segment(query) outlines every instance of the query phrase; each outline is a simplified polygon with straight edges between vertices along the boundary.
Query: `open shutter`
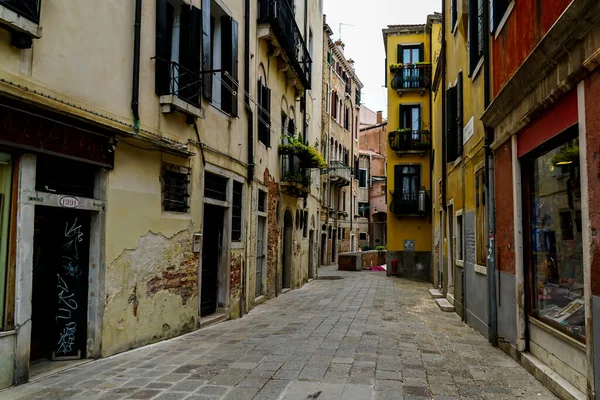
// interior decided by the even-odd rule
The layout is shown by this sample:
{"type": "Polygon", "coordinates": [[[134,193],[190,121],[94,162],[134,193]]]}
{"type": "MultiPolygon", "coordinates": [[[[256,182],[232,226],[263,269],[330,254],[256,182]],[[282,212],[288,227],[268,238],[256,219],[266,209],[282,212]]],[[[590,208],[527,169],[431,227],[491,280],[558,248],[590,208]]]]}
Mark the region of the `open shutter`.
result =
{"type": "Polygon", "coordinates": [[[457,113],[456,117],[457,131],[457,157],[462,155],[463,137],[463,82],[462,71],[458,73],[456,89],[457,107],[456,105],[457,113]]]}
{"type": "Polygon", "coordinates": [[[468,0],[468,7],[469,11],[468,20],[469,27],[468,31],[469,41],[469,76],[471,76],[475,69],[479,60],[478,45],[478,35],[477,31],[478,29],[477,0],[468,0]]]}
{"type": "Polygon", "coordinates": [[[397,63],[401,64],[405,61],[403,61],[404,50],[404,46],[399,44],[398,46],[397,44],[397,63]]]}
{"type": "Polygon", "coordinates": [[[231,114],[233,106],[233,101],[234,83],[231,76],[232,72],[232,43],[233,39],[232,34],[233,30],[232,25],[233,19],[229,16],[221,16],[221,23],[222,30],[221,51],[222,68],[221,79],[221,109],[226,112],[231,114]]]}
{"type": "Polygon", "coordinates": [[[267,123],[265,137],[266,141],[265,143],[267,147],[271,147],[270,138],[271,140],[271,128],[270,130],[271,122],[271,90],[266,86],[263,87],[264,92],[263,94],[265,106],[265,119],[267,123]]]}
{"type": "Polygon", "coordinates": [[[405,110],[406,107],[402,104],[400,104],[399,109],[399,128],[401,129],[406,128],[405,123],[404,124],[405,119],[404,116],[406,111],[405,110]]]}
{"type": "Polygon", "coordinates": [[[171,58],[171,48],[173,8],[167,0],[156,0],[156,19],[155,66],[155,92],[159,95],[167,95],[170,91],[170,69],[169,62],[171,58]]]}
{"type": "Polygon", "coordinates": [[[239,85],[238,70],[238,56],[239,52],[238,45],[238,41],[239,33],[237,20],[231,19],[231,68],[230,75],[232,80],[231,85],[235,92],[232,95],[231,105],[231,109],[230,113],[233,118],[238,116],[239,85]]]}
{"type": "Polygon", "coordinates": [[[388,71],[387,62],[387,58],[385,58],[384,69],[384,87],[388,88],[387,87],[388,85],[387,80],[388,82],[388,71]]]}
{"type": "Polygon", "coordinates": [[[421,43],[419,46],[419,62],[423,62],[425,61],[424,52],[424,43],[421,43]]]}
{"type": "Polygon", "coordinates": [[[189,69],[193,72],[193,82],[191,86],[192,96],[192,102],[195,104],[200,105],[201,99],[200,99],[202,87],[201,85],[202,77],[200,73],[202,66],[201,50],[202,40],[202,17],[201,10],[195,7],[192,7],[191,12],[191,18],[190,61],[190,65],[189,69]]]}
{"type": "MultiPolygon", "coordinates": [[[[212,69],[211,48],[211,27],[210,0],[202,0],[202,10],[201,8],[202,16],[202,71],[208,71],[212,69]]],[[[210,101],[212,100],[212,73],[202,73],[203,81],[203,94],[206,99],[210,101]]]]}
{"type": "Polygon", "coordinates": [[[201,19],[200,10],[194,7],[183,6],[181,10],[180,25],[181,26],[180,35],[179,63],[182,68],[178,69],[177,83],[179,89],[178,96],[191,104],[198,106],[200,101],[199,94],[200,49],[201,27],[201,19]]]}
{"type": "Polygon", "coordinates": [[[401,165],[395,165],[394,168],[394,193],[398,196],[402,193],[402,189],[403,177],[402,170],[403,166],[401,165]]]}
{"type": "Polygon", "coordinates": [[[418,128],[419,130],[423,130],[423,106],[421,103],[419,106],[418,123],[418,128]]]}
{"type": "Polygon", "coordinates": [[[260,78],[257,82],[257,106],[258,104],[257,115],[258,138],[261,142],[265,143],[264,134],[264,125],[263,96],[264,91],[263,90],[262,80],[260,78]]]}
{"type": "Polygon", "coordinates": [[[447,162],[452,162],[457,158],[456,149],[457,149],[456,120],[456,87],[452,87],[446,90],[446,148],[447,162]]]}

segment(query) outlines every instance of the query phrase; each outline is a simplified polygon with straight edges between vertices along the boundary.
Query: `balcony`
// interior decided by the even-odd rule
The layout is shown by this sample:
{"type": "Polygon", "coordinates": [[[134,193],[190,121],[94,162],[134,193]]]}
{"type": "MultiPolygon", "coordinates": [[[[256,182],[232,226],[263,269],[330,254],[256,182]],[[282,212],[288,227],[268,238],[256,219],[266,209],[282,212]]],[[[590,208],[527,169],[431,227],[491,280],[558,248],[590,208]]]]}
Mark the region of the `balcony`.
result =
{"type": "MultiPolygon", "coordinates": [[[[312,61],[300,30],[295,20],[294,13],[287,0],[258,0],[259,14],[258,21],[259,25],[258,30],[258,37],[270,41],[275,48],[274,55],[280,55],[282,50],[285,57],[285,62],[291,66],[291,71],[298,81],[299,85],[296,86],[298,90],[311,89],[311,69],[312,61]]],[[[288,66],[279,67],[279,71],[288,71],[288,66]]]]}
{"type": "Polygon", "coordinates": [[[424,95],[426,91],[431,88],[431,63],[420,63],[418,64],[395,64],[390,67],[390,70],[394,75],[391,81],[391,87],[401,96],[404,92],[417,91],[424,95]]]}
{"type": "Polygon", "coordinates": [[[202,92],[202,80],[200,74],[192,71],[184,67],[179,63],[155,58],[157,69],[168,69],[168,74],[163,75],[165,78],[161,85],[164,89],[159,99],[163,113],[171,113],[175,110],[191,116],[201,117],[200,97],[202,92]]]}
{"type": "Polygon", "coordinates": [[[303,162],[301,158],[294,154],[280,154],[281,160],[281,178],[280,187],[283,192],[295,197],[306,197],[310,192],[311,179],[307,169],[302,167],[303,162]]]}
{"type": "Polygon", "coordinates": [[[421,190],[417,191],[391,191],[392,199],[389,205],[390,212],[398,216],[427,216],[431,214],[431,201],[430,192],[425,190],[421,190]]]}
{"type": "Polygon", "coordinates": [[[391,149],[397,153],[401,154],[404,153],[424,153],[431,149],[431,138],[429,130],[421,130],[399,129],[400,130],[390,131],[388,135],[388,141],[391,149]]]}
{"type": "Polygon", "coordinates": [[[351,179],[351,168],[347,165],[340,161],[331,161],[329,171],[330,181],[332,185],[340,186],[341,187],[350,185],[351,179]]]}
{"type": "Polygon", "coordinates": [[[40,20],[40,12],[41,0],[0,0],[0,24],[8,27],[11,32],[11,45],[20,48],[31,48],[33,38],[41,38],[42,32],[39,26],[40,20]]]}

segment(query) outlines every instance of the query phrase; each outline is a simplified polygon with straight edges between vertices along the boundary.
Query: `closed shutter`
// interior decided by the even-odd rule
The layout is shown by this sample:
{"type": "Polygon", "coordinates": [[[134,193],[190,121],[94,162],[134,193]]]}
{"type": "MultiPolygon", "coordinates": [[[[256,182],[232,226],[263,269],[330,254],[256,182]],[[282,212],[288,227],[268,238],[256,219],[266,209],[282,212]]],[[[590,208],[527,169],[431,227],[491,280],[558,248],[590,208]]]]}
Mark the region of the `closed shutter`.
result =
{"type": "Polygon", "coordinates": [[[462,156],[463,138],[463,81],[462,70],[458,75],[457,79],[456,92],[457,101],[456,102],[456,119],[457,129],[456,133],[457,139],[457,157],[462,156]]]}
{"type": "Polygon", "coordinates": [[[406,110],[406,106],[400,104],[399,109],[399,127],[400,129],[407,128],[406,124],[405,123],[406,119],[405,116],[406,110]]]}
{"type": "Polygon", "coordinates": [[[478,34],[477,5],[477,0],[469,0],[468,3],[469,17],[468,15],[469,33],[469,77],[473,74],[479,60],[478,43],[478,34]]]}
{"type": "Polygon", "coordinates": [[[424,43],[421,43],[419,46],[419,62],[423,62],[425,61],[424,52],[424,43]]]}
{"type": "Polygon", "coordinates": [[[404,50],[404,46],[399,44],[398,46],[397,44],[397,63],[401,64],[405,61],[403,61],[404,50]]]}
{"type": "MultiPolygon", "coordinates": [[[[209,71],[212,69],[211,46],[211,25],[210,4],[211,0],[202,0],[202,10],[201,8],[202,16],[202,71],[209,71]]],[[[203,94],[206,99],[210,101],[212,100],[212,73],[203,73],[203,94]]]]}
{"type": "Polygon", "coordinates": [[[184,100],[194,105],[198,106],[200,101],[199,96],[199,86],[200,56],[201,24],[201,17],[200,10],[194,7],[183,6],[181,12],[180,27],[180,58],[179,63],[183,68],[179,68],[177,80],[179,89],[178,96],[184,100]]]}
{"type": "Polygon", "coordinates": [[[169,94],[170,90],[170,67],[169,62],[171,58],[172,27],[173,15],[173,6],[166,0],[156,0],[156,30],[155,55],[156,59],[155,64],[155,90],[156,94],[161,95],[169,94]]]}
{"type": "Polygon", "coordinates": [[[222,84],[222,97],[221,106],[222,110],[228,113],[233,117],[238,116],[238,101],[237,97],[238,81],[238,75],[237,71],[238,63],[238,25],[236,21],[229,16],[221,16],[222,30],[222,44],[221,48],[222,54],[222,67],[223,73],[221,74],[222,84]]]}
{"type": "Polygon", "coordinates": [[[265,86],[263,88],[264,92],[263,94],[263,98],[265,105],[265,117],[267,124],[266,128],[265,139],[266,139],[265,143],[269,148],[271,145],[270,141],[271,135],[270,129],[271,121],[271,89],[265,86]]]}
{"type": "Polygon", "coordinates": [[[401,165],[395,165],[394,168],[394,192],[396,196],[400,196],[402,192],[402,190],[403,172],[402,174],[403,166],[401,165]]]}
{"type": "Polygon", "coordinates": [[[457,146],[456,121],[456,87],[452,87],[446,90],[446,148],[447,162],[453,162],[458,156],[456,153],[457,146]]]}

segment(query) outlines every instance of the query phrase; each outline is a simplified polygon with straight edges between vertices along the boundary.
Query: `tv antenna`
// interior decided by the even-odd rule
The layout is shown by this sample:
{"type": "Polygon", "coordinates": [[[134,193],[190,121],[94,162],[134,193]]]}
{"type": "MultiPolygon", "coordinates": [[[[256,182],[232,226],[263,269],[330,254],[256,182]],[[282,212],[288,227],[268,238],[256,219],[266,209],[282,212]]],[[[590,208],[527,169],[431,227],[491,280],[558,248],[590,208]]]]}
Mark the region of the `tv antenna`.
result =
{"type": "Polygon", "coordinates": [[[342,38],[342,26],[347,26],[354,27],[355,25],[343,23],[339,23],[339,39],[341,42],[342,38]]]}

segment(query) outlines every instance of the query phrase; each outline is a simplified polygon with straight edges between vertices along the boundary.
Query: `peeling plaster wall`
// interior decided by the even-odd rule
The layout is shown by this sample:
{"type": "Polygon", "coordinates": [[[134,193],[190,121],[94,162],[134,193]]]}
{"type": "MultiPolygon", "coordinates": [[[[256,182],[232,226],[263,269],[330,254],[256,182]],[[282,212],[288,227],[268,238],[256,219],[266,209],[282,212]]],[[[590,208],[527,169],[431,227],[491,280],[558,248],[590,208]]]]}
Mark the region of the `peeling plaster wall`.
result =
{"type": "Polygon", "coordinates": [[[199,207],[192,207],[188,214],[162,212],[160,174],[162,160],[192,167],[190,204],[196,204],[201,186],[199,180],[200,170],[194,169],[193,160],[170,158],[166,154],[137,150],[122,144],[115,154],[115,169],[109,173],[107,197],[106,257],[107,261],[105,275],[106,297],[102,333],[101,355],[106,356],[191,331],[197,327],[198,309],[198,256],[192,252],[192,235],[199,219],[199,207]],[[135,205],[135,211],[122,205],[135,205]]]}
{"type": "Polygon", "coordinates": [[[268,201],[267,210],[268,214],[267,237],[267,266],[266,270],[267,274],[266,293],[268,299],[275,297],[279,290],[279,286],[278,282],[280,275],[278,268],[280,268],[280,242],[278,226],[278,222],[279,218],[278,213],[279,191],[278,184],[270,174],[267,168],[264,172],[264,183],[268,188],[268,201]]]}

